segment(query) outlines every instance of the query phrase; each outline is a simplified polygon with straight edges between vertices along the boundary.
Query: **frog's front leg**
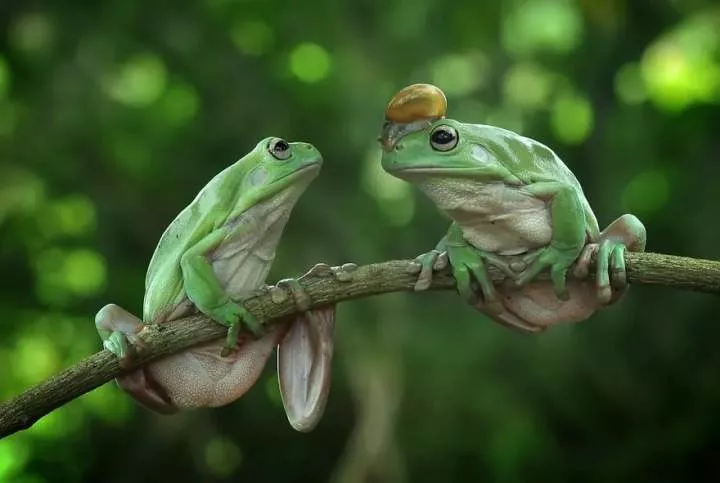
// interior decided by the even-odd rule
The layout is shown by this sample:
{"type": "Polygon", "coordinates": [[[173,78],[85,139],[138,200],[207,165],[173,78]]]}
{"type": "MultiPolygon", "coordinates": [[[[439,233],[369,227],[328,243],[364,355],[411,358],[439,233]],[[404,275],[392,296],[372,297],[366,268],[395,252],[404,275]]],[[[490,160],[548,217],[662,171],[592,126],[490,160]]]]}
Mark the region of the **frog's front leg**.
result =
{"type": "Polygon", "coordinates": [[[509,276],[515,275],[508,264],[502,258],[475,248],[465,240],[461,228],[454,222],[447,233],[434,250],[419,256],[416,260],[421,264],[421,271],[415,286],[415,291],[426,290],[430,285],[433,270],[441,269],[449,262],[455,279],[458,292],[467,302],[473,305],[477,304],[477,298],[472,286],[473,278],[478,283],[483,297],[482,304],[489,313],[499,313],[503,311],[500,296],[487,269],[488,264],[495,265],[509,276]]]}
{"type": "Polygon", "coordinates": [[[226,356],[237,347],[238,336],[243,324],[256,336],[260,335],[261,325],[253,315],[240,303],[233,300],[220,284],[216,276],[208,255],[212,250],[223,242],[227,235],[227,228],[222,228],[213,231],[199,242],[187,250],[181,258],[180,263],[183,275],[184,286],[188,299],[203,313],[215,321],[229,327],[225,345],[221,355],[226,356]]]}
{"type": "Polygon", "coordinates": [[[623,296],[627,289],[627,280],[624,254],[626,250],[633,252],[644,252],[646,243],[646,229],[638,218],[630,214],[625,214],[614,221],[601,233],[597,242],[588,243],[583,250],[573,271],[573,275],[580,279],[585,279],[589,275],[590,263],[594,255],[597,254],[595,274],[598,302],[603,305],[609,305],[615,303],[623,296]]]}
{"type": "MultiPolygon", "coordinates": [[[[141,320],[115,304],[108,304],[99,311],[95,318],[96,328],[102,339],[104,348],[108,350],[119,357],[121,366],[125,365],[131,361],[134,347],[141,347],[138,335],[145,326],[141,320]]],[[[171,414],[177,412],[178,408],[173,404],[165,391],[149,374],[144,367],[116,379],[118,386],[148,408],[163,414],[171,414]]]]}
{"type": "Polygon", "coordinates": [[[579,257],[583,249],[587,237],[585,213],[583,207],[582,200],[573,186],[558,182],[539,182],[521,188],[534,196],[548,201],[549,205],[552,224],[552,237],[548,246],[528,256],[529,264],[516,278],[516,285],[520,287],[528,283],[544,270],[549,268],[556,295],[560,300],[568,300],[568,293],[566,289],[567,275],[571,266],[579,257]]]}
{"type": "MultiPolygon", "coordinates": [[[[292,296],[299,312],[293,319],[285,336],[278,345],[277,367],[280,390],[283,403],[289,422],[294,429],[304,432],[311,431],[318,423],[324,412],[331,382],[334,338],[335,305],[312,308],[310,298],[297,279],[283,279],[270,289],[272,298],[278,302],[284,300],[286,288],[292,296]]],[[[326,264],[318,264],[300,278],[323,277],[332,276],[341,281],[350,281],[356,266],[352,264],[347,264],[340,267],[331,267],[326,264]]]]}

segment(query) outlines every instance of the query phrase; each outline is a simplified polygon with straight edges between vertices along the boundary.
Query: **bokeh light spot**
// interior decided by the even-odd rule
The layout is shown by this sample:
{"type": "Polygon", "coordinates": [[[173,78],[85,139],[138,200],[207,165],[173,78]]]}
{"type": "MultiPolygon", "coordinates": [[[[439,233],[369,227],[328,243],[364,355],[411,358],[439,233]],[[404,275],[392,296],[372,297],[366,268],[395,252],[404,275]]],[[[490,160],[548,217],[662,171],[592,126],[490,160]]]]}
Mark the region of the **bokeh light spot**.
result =
{"type": "Polygon", "coordinates": [[[448,96],[464,96],[473,92],[484,85],[487,81],[488,67],[487,60],[481,54],[467,55],[454,54],[442,57],[435,61],[431,68],[431,75],[433,83],[441,87],[448,96]]]}
{"type": "Polygon", "coordinates": [[[196,117],[200,105],[198,94],[193,86],[185,83],[177,83],[171,84],[163,96],[158,109],[158,113],[162,118],[162,122],[167,125],[178,127],[185,125],[191,121],[196,117]]]}
{"type": "Polygon", "coordinates": [[[274,38],[273,30],[266,23],[259,21],[247,21],[234,27],[231,32],[231,37],[234,44],[238,50],[244,54],[252,56],[259,56],[265,53],[271,48],[274,38]]]}
{"type": "Polygon", "coordinates": [[[524,62],[516,64],[509,69],[505,76],[504,89],[505,98],[510,103],[523,108],[538,109],[547,105],[553,85],[553,78],[552,74],[536,64],[529,62],[524,62]]]}
{"type": "Polygon", "coordinates": [[[666,204],[668,200],[670,188],[670,184],[668,178],[662,171],[656,170],[648,170],[637,175],[631,180],[625,188],[622,194],[622,203],[623,209],[629,212],[650,214],[661,210],[666,204]]]}
{"type": "Polygon", "coordinates": [[[560,96],[554,103],[551,114],[551,125],[556,137],[561,141],[567,144],[579,144],[585,141],[591,133],[594,126],[593,111],[591,104],[585,97],[579,94],[571,94],[567,93],[560,96]]]}
{"type": "Polygon", "coordinates": [[[332,62],[330,56],[326,50],[319,45],[312,43],[304,43],[297,46],[290,54],[290,68],[295,77],[303,82],[310,83],[318,82],[326,78],[330,71],[332,62]]]}
{"type": "Polygon", "coordinates": [[[66,303],[73,297],[85,297],[94,295],[104,288],[106,280],[106,265],[104,259],[99,253],[86,249],[78,249],[70,251],[65,251],[55,248],[50,248],[38,254],[34,261],[37,284],[36,288],[38,297],[45,303],[51,305],[62,305],[66,303]]]}
{"type": "Polygon", "coordinates": [[[242,464],[242,453],[239,447],[232,441],[226,438],[220,437],[215,437],[207,443],[205,450],[205,461],[208,468],[215,476],[222,477],[229,477],[242,464]]]}
{"type": "Polygon", "coordinates": [[[625,103],[631,105],[641,103],[647,99],[647,94],[641,78],[639,66],[634,63],[629,63],[622,66],[615,75],[615,91],[617,96],[625,103]]]}
{"type": "Polygon", "coordinates": [[[25,439],[14,438],[0,440],[0,482],[7,482],[16,481],[16,477],[25,466],[29,460],[31,455],[31,449],[25,439]]]}
{"type": "Polygon", "coordinates": [[[41,379],[49,376],[58,370],[60,366],[60,357],[52,338],[34,332],[21,336],[16,342],[16,347],[13,367],[16,377],[25,384],[37,383],[41,379]]]}
{"type": "Polygon", "coordinates": [[[578,46],[584,32],[584,24],[578,5],[572,0],[531,0],[519,3],[504,19],[502,35],[505,48],[510,52],[516,54],[527,54],[535,52],[541,52],[568,53],[578,46]]]}
{"type": "Polygon", "coordinates": [[[57,236],[78,236],[86,234],[90,232],[95,228],[96,218],[95,208],[91,200],[84,196],[80,195],[72,195],[48,204],[45,209],[39,213],[39,226],[45,236],[49,238],[57,236]]]}
{"type": "Polygon", "coordinates": [[[28,213],[33,211],[41,205],[45,195],[45,186],[41,179],[34,174],[23,169],[4,167],[0,167],[0,225],[5,218],[15,213],[28,213]]]}
{"type": "Polygon", "coordinates": [[[48,16],[40,12],[34,12],[20,16],[18,20],[12,25],[9,34],[9,40],[11,45],[16,49],[26,54],[33,55],[41,54],[47,51],[52,44],[54,35],[54,28],[48,16]]]}
{"type": "Polygon", "coordinates": [[[709,100],[720,94],[720,65],[710,58],[702,57],[693,57],[679,45],[666,41],[654,44],[644,53],[641,64],[641,71],[642,77],[651,99],[661,108],[671,111],[679,111],[698,101],[709,100]]]}
{"type": "Polygon", "coordinates": [[[64,277],[67,287],[73,292],[78,295],[87,296],[95,294],[104,286],[106,279],[106,266],[103,257],[97,252],[85,249],[78,249],[67,254],[64,265],[64,277]]]}
{"type": "Polygon", "coordinates": [[[113,99],[123,104],[134,107],[145,107],[156,101],[165,90],[167,82],[167,74],[165,66],[160,58],[151,54],[143,53],[127,61],[112,78],[107,79],[105,86],[107,94],[113,99]]]}

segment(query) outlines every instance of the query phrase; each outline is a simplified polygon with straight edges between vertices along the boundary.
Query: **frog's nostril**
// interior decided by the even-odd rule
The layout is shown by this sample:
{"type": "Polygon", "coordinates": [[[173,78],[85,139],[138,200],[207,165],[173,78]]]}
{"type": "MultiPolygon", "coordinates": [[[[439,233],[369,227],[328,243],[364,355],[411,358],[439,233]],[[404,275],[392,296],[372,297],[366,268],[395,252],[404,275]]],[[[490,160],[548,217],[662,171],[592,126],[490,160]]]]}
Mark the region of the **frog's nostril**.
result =
{"type": "Polygon", "coordinates": [[[395,148],[396,151],[400,151],[404,149],[404,145],[401,143],[400,143],[396,145],[395,148]]]}

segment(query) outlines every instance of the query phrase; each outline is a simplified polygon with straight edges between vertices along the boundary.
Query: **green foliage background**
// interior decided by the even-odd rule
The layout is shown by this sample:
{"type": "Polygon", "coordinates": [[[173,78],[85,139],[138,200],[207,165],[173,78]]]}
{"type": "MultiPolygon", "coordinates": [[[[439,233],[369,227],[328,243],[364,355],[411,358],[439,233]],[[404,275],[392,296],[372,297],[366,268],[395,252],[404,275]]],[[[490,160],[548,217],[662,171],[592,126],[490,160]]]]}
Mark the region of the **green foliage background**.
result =
{"type": "MultiPolygon", "coordinates": [[[[720,139],[720,7],[710,0],[538,0],[483,2],[467,0],[313,1],[304,2],[207,0],[197,2],[48,0],[27,2],[4,0],[0,5],[0,396],[4,400],[101,347],[92,322],[95,311],[110,301],[140,313],[145,268],[163,228],[209,179],[268,134],[313,142],[326,156],[324,171],[298,205],[285,233],[271,280],[299,274],[318,261],[364,263],[413,256],[432,247],[448,225],[426,198],[380,171],[377,137],[386,101],[400,88],[414,82],[433,82],[447,91],[451,117],[511,128],[551,145],[578,175],[602,225],[625,212],[635,212],[647,225],[650,251],[720,259],[717,185],[720,139]]],[[[658,288],[634,287],[624,301],[581,324],[555,328],[540,336],[525,336],[499,327],[461,303],[455,294],[396,294],[344,304],[339,308],[334,386],[322,425],[308,435],[294,433],[284,419],[272,362],[252,392],[230,407],[163,417],[149,413],[110,383],[51,414],[27,431],[0,441],[0,482],[179,481],[331,481],[338,482],[717,481],[720,470],[715,458],[720,442],[720,331],[718,298],[658,288]]]]}

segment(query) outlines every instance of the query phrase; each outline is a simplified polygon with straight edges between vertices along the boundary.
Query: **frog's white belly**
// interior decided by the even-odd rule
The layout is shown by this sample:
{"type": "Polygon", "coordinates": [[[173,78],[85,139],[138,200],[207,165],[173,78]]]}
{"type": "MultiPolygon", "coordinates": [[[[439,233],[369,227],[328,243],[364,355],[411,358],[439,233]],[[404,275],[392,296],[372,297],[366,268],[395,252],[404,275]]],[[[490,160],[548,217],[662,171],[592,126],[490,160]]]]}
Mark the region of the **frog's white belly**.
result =
{"type": "Polygon", "coordinates": [[[420,182],[420,188],[444,211],[460,226],[467,241],[474,246],[486,251],[503,255],[512,255],[522,253],[546,245],[551,241],[552,225],[548,203],[529,194],[520,188],[500,183],[486,183],[456,178],[437,179],[420,182]]]}
{"type": "Polygon", "coordinates": [[[248,296],[265,282],[275,256],[275,252],[294,203],[289,203],[285,196],[277,196],[267,202],[257,205],[230,222],[243,226],[209,255],[216,277],[227,293],[236,298],[248,296]]]}

